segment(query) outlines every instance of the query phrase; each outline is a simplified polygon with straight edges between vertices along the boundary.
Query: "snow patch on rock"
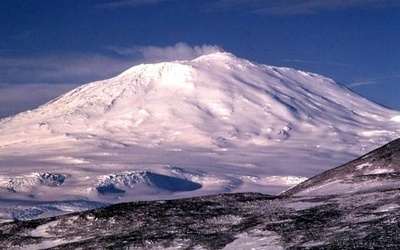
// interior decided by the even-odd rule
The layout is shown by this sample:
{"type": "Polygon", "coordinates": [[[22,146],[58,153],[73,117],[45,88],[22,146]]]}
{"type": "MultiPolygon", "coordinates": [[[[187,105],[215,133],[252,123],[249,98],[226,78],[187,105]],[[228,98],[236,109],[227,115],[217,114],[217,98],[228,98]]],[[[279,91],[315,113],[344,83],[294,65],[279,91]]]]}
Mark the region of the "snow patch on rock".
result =
{"type": "Polygon", "coordinates": [[[125,193],[125,189],[129,188],[133,188],[139,185],[143,185],[154,188],[166,190],[171,192],[175,192],[192,191],[203,187],[199,184],[188,180],[156,173],[148,171],[141,171],[137,172],[118,174],[111,174],[107,176],[104,176],[100,183],[96,188],[100,194],[115,193],[125,193]]]}
{"type": "Polygon", "coordinates": [[[21,191],[25,191],[36,186],[41,186],[54,187],[63,185],[65,180],[71,176],[68,174],[66,174],[45,172],[43,173],[33,173],[28,175],[12,178],[5,176],[0,176],[0,187],[3,187],[9,190],[14,192],[21,191]]]}

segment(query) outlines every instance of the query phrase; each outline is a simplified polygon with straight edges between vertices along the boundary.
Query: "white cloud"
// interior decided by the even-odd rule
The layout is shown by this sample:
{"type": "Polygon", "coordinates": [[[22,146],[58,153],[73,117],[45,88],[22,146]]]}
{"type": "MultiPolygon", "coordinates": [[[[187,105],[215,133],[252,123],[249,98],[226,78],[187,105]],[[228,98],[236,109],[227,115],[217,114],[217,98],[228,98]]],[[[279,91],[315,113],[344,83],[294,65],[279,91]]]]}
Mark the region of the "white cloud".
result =
{"type": "Polygon", "coordinates": [[[369,80],[365,81],[361,81],[352,83],[346,85],[347,87],[352,88],[361,86],[368,85],[378,84],[379,82],[380,81],[372,80],[367,81],[369,80]]]}
{"type": "Polygon", "coordinates": [[[100,55],[86,55],[70,54],[68,55],[60,55],[62,56],[49,55],[36,58],[32,57],[17,57],[13,58],[5,57],[0,57],[0,67],[1,83],[64,83],[66,82],[83,83],[100,79],[111,77],[132,66],[132,62],[100,55]]]}
{"type": "Polygon", "coordinates": [[[381,77],[370,78],[362,80],[345,85],[350,88],[362,86],[369,85],[373,85],[378,84],[385,83],[386,80],[394,79],[396,78],[400,78],[400,75],[391,75],[387,76],[381,77]]]}
{"type": "Polygon", "coordinates": [[[135,65],[142,63],[149,63],[178,60],[189,60],[205,54],[223,50],[217,46],[205,45],[192,47],[184,43],[179,43],[173,46],[162,47],[150,46],[135,46],[128,48],[113,46],[106,47],[110,50],[116,53],[113,57],[96,54],[90,54],[82,55],[77,53],[73,53],[66,55],[47,55],[39,57],[0,57],[0,83],[85,83],[114,76],[135,65]]]}
{"type": "Polygon", "coordinates": [[[0,84],[0,119],[9,116],[14,115],[20,112],[36,108],[37,107],[80,85],[75,84],[9,84],[0,84]]]}
{"type": "Polygon", "coordinates": [[[113,46],[106,47],[111,50],[120,55],[136,57],[141,61],[150,63],[167,61],[182,60],[190,60],[199,57],[199,56],[213,53],[224,50],[220,47],[213,45],[190,46],[185,43],[178,43],[173,46],[162,47],[152,46],[134,46],[129,48],[113,46]]]}
{"type": "Polygon", "coordinates": [[[71,54],[62,56],[47,55],[38,58],[28,57],[20,57],[16,58],[4,57],[0,57],[0,119],[36,107],[81,84],[114,76],[120,73],[133,65],[133,63],[125,60],[116,59],[98,55],[86,55],[71,54]]]}
{"type": "Polygon", "coordinates": [[[98,54],[84,55],[73,53],[66,55],[47,55],[36,58],[32,57],[20,57],[0,56],[0,118],[14,114],[21,111],[34,108],[72,88],[76,87],[81,84],[112,77],[135,65],[142,63],[148,63],[177,60],[189,60],[205,54],[212,53],[223,49],[216,46],[206,45],[192,47],[184,43],[179,43],[173,46],[162,47],[150,46],[134,46],[130,48],[126,48],[111,46],[108,49],[115,52],[118,56],[110,57],[98,54]]]}
{"type": "Polygon", "coordinates": [[[289,62],[303,64],[308,64],[325,65],[341,66],[346,67],[344,66],[349,66],[350,64],[335,62],[330,62],[314,61],[298,59],[287,59],[282,61],[287,62],[289,62]]]}
{"type": "Polygon", "coordinates": [[[164,2],[171,1],[173,0],[119,0],[121,1],[117,1],[101,4],[95,6],[99,8],[113,9],[125,7],[134,7],[144,5],[153,5],[158,4],[164,2]]]}
{"type": "Polygon", "coordinates": [[[319,11],[352,8],[372,8],[393,7],[393,6],[400,7],[400,2],[393,0],[336,0],[332,1],[328,0],[272,0],[268,1],[256,0],[220,0],[211,4],[209,8],[214,10],[233,9],[240,9],[270,15],[296,15],[313,14],[319,11]]]}
{"type": "Polygon", "coordinates": [[[50,55],[39,57],[34,57],[0,58],[0,119],[36,107],[81,84],[111,77],[118,74],[132,66],[132,62],[98,55],[88,55],[71,54],[59,56],[50,55]]]}

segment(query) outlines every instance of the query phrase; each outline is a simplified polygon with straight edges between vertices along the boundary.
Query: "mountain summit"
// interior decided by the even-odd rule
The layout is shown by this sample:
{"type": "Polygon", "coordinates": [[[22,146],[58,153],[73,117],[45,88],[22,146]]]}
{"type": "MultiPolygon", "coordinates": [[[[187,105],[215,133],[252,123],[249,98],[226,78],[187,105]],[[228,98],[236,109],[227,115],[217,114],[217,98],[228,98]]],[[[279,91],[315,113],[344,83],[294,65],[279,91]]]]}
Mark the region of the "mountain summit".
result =
{"type": "MultiPolygon", "coordinates": [[[[389,123],[398,119],[398,112],[391,111],[375,104],[357,95],[328,78],[287,68],[279,68],[256,64],[236,57],[229,53],[220,52],[199,57],[191,61],[171,62],[136,66],[113,78],[84,85],[36,109],[5,120],[1,127],[14,132],[21,132],[20,125],[31,124],[54,135],[68,135],[72,137],[92,132],[97,135],[109,136],[120,143],[150,147],[158,147],[162,144],[174,144],[208,148],[223,147],[229,145],[241,146],[252,145],[267,146],[294,137],[307,133],[309,138],[319,137],[328,140],[335,139],[339,142],[349,136],[373,136],[380,135],[391,137],[392,131],[376,125],[382,122],[389,123]]],[[[30,135],[32,128],[26,127],[30,135]]]]}
{"type": "Polygon", "coordinates": [[[400,130],[400,112],[387,109],[363,98],[331,80],[319,75],[285,68],[260,65],[224,52],[200,56],[194,60],[138,65],[113,78],[83,85],[38,108],[0,121],[0,190],[2,197],[38,200],[58,200],[62,193],[63,199],[109,201],[168,198],[225,192],[260,191],[267,193],[276,193],[311,176],[347,161],[397,137],[400,130]]]}

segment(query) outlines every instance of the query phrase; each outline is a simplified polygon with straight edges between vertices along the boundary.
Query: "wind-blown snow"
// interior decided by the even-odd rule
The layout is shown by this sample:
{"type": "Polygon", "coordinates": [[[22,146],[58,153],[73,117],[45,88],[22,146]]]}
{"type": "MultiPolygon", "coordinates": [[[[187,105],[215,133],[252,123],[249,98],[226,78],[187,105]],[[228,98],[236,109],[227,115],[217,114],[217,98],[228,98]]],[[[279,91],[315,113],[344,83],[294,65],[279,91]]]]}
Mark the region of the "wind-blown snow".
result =
{"type": "Polygon", "coordinates": [[[3,199],[20,199],[40,201],[86,199],[100,201],[123,201],[183,197],[225,192],[254,191],[275,194],[311,176],[338,165],[398,137],[400,130],[400,113],[377,105],[359,96],[329,79],[315,74],[289,69],[256,64],[227,53],[218,52],[189,61],[180,61],[136,66],[113,78],[83,85],[40,107],[0,121],[0,192],[3,199]],[[25,176],[38,175],[38,173],[51,173],[63,176],[62,182],[48,186],[35,179],[26,188],[10,189],[10,181],[25,176]],[[118,177],[118,180],[109,181],[110,176],[118,177]]]}

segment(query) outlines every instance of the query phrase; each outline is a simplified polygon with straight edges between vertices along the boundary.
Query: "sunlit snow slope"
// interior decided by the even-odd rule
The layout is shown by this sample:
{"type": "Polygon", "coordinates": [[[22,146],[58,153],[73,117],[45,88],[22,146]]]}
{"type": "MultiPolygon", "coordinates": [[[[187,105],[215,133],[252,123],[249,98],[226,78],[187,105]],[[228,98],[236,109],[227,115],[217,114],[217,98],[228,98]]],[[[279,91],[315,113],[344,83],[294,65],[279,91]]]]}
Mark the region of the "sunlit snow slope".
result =
{"type": "Polygon", "coordinates": [[[110,202],[148,199],[171,198],[226,192],[256,191],[273,194],[281,191],[311,176],[350,160],[397,137],[400,131],[400,112],[387,109],[363,98],[325,77],[292,69],[261,65],[221,52],[199,57],[195,60],[143,65],[136,66],[111,79],[86,84],[34,110],[4,119],[0,123],[0,195],[2,199],[43,201],[58,200],[80,200],[85,199],[110,202]]]}
{"type": "Polygon", "coordinates": [[[381,192],[387,190],[399,190],[400,162],[400,138],[399,138],[350,162],[336,168],[331,169],[323,173],[313,177],[304,182],[297,185],[281,194],[283,196],[326,196],[349,194],[359,194],[371,192],[381,192]]]}

